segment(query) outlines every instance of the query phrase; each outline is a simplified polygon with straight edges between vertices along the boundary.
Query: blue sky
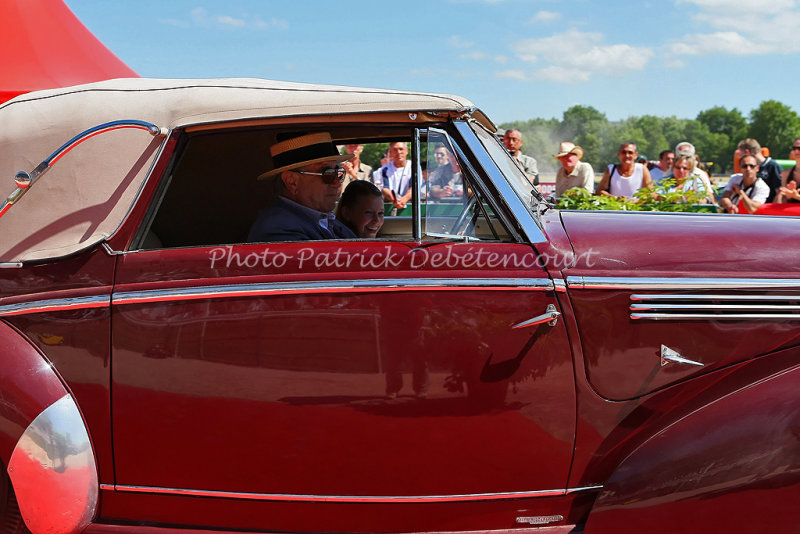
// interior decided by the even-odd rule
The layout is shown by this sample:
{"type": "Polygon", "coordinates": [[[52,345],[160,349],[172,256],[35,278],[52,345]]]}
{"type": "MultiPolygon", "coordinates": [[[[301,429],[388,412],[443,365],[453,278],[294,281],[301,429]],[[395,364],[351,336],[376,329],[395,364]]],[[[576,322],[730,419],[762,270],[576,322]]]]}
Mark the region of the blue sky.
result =
{"type": "Polygon", "coordinates": [[[468,97],[497,123],[541,117],[558,117],[573,104],[593,106],[613,120],[648,114],[693,119],[699,111],[718,105],[748,113],[766,99],[777,99],[797,111],[798,62],[800,58],[800,0],[772,0],[747,3],[740,0],[571,0],[408,0],[401,2],[300,0],[65,0],[66,4],[101,41],[140,75],[148,77],[245,77],[453,93],[468,97]]]}

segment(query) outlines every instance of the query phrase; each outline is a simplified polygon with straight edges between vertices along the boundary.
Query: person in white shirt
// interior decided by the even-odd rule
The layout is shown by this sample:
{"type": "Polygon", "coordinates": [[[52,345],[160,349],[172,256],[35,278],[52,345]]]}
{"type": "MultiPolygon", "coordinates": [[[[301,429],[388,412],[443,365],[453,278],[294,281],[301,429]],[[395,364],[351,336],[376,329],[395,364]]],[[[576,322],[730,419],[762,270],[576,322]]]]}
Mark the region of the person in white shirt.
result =
{"type": "Polygon", "coordinates": [[[659,161],[658,165],[650,169],[651,179],[655,185],[661,181],[661,179],[669,175],[671,171],[673,162],[675,159],[675,153],[670,150],[664,150],[659,155],[659,161]]]}
{"type": "Polygon", "coordinates": [[[411,180],[411,163],[408,159],[408,149],[405,142],[394,142],[389,144],[388,156],[390,161],[384,165],[377,171],[373,173],[373,179],[377,187],[382,191],[384,199],[393,203],[394,207],[401,209],[412,199],[411,180]]]}
{"type": "Polygon", "coordinates": [[[732,175],[722,195],[720,204],[725,211],[732,214],[741,213],[753,214],[766,201],[770,191],[769,186],[758,176],[759,164],[755,156],[747,154],[740,158],[740,166],[742,173],[732,175]]]}
{"type": "Polygon", "coordinates": [[[621,164],[609,165],[602,177],[597,189],[597,194],[601,195],[621,197],[632,197],[641,187],[650,187],[651,183],[650,173],[646,166],[635,162],[638,155],[637,145],[633,141],[622,142],[617,154],[621,164]]]}

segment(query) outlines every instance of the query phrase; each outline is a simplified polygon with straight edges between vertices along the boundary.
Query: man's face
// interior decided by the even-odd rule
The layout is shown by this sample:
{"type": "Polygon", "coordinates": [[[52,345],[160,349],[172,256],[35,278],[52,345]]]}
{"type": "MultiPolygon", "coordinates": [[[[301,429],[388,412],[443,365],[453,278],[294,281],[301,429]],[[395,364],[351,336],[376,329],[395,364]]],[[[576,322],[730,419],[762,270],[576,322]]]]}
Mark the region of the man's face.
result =
{"type": "Polygon", "coordinates": [[[346,144],[345,147],[345,152],[352,155],[357,156],[363,151],[364,146],[361,144],[346,144]]]}
{"type": "Polygon", "coordinates": [[[667,171],[672,165],[675,159],[675,154],[671,152],[668,152],[661,157],[659,161],[659,166],[663,171],[667,171]]]}
{"type": "Polygon", "coordinates": [[[408,149],[404,143],[392,143],[389,148],[388,154],[390,159],[394,162],[395,166],[399,168],[405,167],[406,162],[408,153],[408,149]]]}
{"type": "Polygon", "coordinates": [[[516,154],[521,148],[523,144],[521,133],[517,131],[507,131],[503,139],[503,141],[506,147],[512,154],[516,154]]]}
{"type": "Polygon", "coordinates": [[[638,151],[635,145],[628,144],[630,145],[623,145],[618,152],[618,156],[621,163],[630,165],[633,164],[638,156],[638,151]]]}
{"type": "Polygon", "coordinates": [[[568,173],[574,170],[579,160],[577,155],[572,152],[558,158],[564,168],[568,173]]]}
{"type": "Polygon", "coordinates": [[[744,182],[748,183],[752,183],[756,178],[759,167],[757,160],[754,156],[745,156],[741,161],[741,170],[743,177],[744,182]]]}
{"type": "Polygon", "coordinates": [[[330,184],[325,183],[322,176],[315,174],[303,174],[307,173],[322,173],[325,169],[335,167],[329,162],[320,162],[292,171],[285,171],[289,178],[283,178],[290,198],[296,202],[312,209],[325,213],[333,211],[341,192],[342,182],[337,180],[330,184]]]}
{"type": "Polygon", "coordinates": [[[448,157],[446,149],[442,148],[436,148],[434,152],[434,157],[436,162],[438,166],[442,166],[448,164],[448,157]]]}

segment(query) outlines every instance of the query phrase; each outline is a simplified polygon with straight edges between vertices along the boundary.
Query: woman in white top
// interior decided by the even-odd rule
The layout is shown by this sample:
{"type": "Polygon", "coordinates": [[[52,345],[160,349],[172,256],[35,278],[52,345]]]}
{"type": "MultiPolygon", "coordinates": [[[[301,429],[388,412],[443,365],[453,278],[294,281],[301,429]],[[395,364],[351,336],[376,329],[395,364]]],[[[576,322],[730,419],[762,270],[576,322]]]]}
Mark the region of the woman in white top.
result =
{"type": "Polygon", "coordinates": [[[602,177],[597,189],[597,194],[621,197],[632,197],[637,190],[643,187],[650,187],[651,181],[649,170],[643,165],[635,162],[638,155],[638,150],[636,144],[632,142],[623,142],[617,154],[620,161],[620,165],[609,165],[602,177]]]}

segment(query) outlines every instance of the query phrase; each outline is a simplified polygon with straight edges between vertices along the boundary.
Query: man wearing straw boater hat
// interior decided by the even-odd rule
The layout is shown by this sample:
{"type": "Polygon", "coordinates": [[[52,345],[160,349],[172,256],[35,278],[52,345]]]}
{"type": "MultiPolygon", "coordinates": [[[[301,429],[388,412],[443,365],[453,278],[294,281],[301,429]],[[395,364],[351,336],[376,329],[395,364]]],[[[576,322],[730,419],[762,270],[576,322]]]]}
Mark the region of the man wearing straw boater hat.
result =
{"type": "Polygon", "coordinates": [[[584,154],[583,149],[570,142],[561,142],[557,153],[553,157],[561,162],[561,168],[557,171],[556,178],[556,198],[561,197],[565,191],[577,187],[582,187],[590,192],[594,192],[594,172],[592,167],[587,163],[580,161],[584,154]]]}
{"type": "Polygon", "coordinates": [[[333,212],[341,191],[346,172],[339,164],[351,158],[350,154],[340,155],[328,132],[321,132],[294,137],[281,141],[269,147],[274,168],[258,177],[260,179],[278,179],[279,195],[275,202],[263,209],[252,226],[248,238],[250,242],[296,241],[351,238],[357,237],[350,229],[336,219],[333,212]]]}

